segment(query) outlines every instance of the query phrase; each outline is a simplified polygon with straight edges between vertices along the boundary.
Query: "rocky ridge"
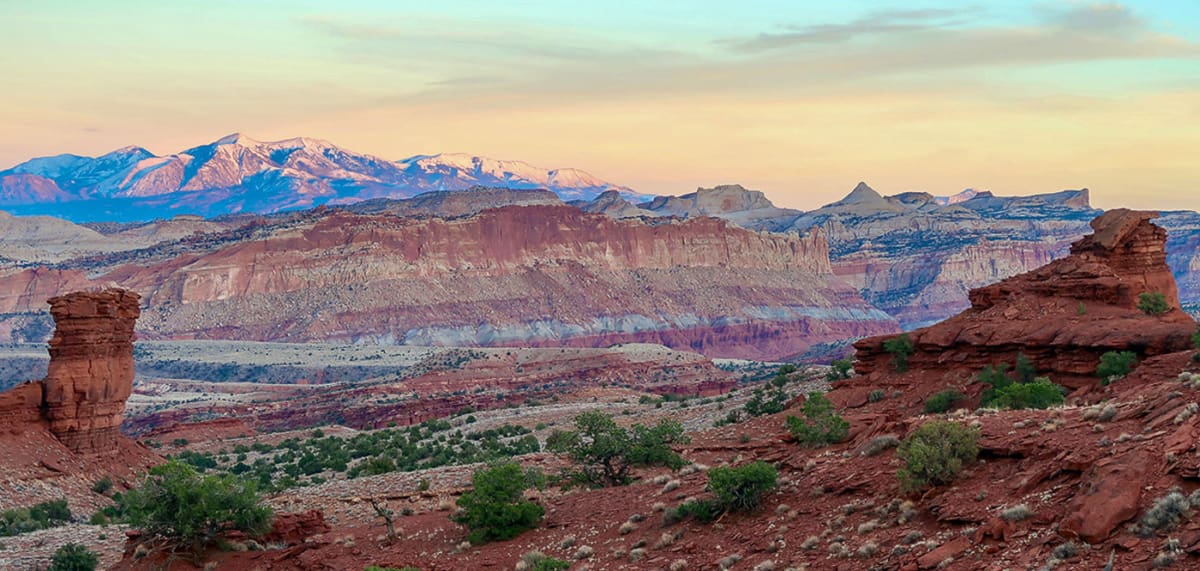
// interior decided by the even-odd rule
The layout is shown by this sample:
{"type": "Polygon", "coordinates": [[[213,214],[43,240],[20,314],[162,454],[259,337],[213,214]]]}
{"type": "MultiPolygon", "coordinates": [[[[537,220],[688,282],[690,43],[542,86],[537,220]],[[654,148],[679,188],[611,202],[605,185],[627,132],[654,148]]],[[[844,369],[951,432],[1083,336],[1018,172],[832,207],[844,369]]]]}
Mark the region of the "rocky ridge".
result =
{"type": "MultiPolygon", "coordinates": [[[[1143,357],[1185,350],[1191,346],[1190,336],[1195,332],[1195,322],[1181,310],[1176,287],[1166,260],[1166,231],[1151,222],[1158,214],[1120,209],[1107,212],[1091,222],[1094,233],[1071,245],[1071,255],[1031,271],[970,292],[971,308],[939,324],[909,332],[915,351],[909,361],[920,370],[973,371],[1002,362],[1013,363],[1018,353],[1030,358],[1037,367],[1058,382],[1079,388],[1093,379],[1102,352],[1131,349],[1143,357]],[[1161,316],[1148,316],[1137,308],[1140,295],[1157,293],[1163,295],[1170,309],[1161,316]]],[[[857,370],[865,376],[887,370],[892,357],[882,346],[891,337],[876,337],[857,341],[857,370]]]]}

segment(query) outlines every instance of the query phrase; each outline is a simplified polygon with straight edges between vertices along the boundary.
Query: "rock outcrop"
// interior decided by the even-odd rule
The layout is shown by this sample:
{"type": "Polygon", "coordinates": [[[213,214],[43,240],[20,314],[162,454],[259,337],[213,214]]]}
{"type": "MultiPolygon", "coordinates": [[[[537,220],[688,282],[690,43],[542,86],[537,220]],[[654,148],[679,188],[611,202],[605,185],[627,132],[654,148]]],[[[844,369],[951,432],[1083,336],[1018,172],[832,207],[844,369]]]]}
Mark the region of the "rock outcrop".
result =
{"type": "Polygon", "coordinates": [[[91,513],[108,501],[91,490],[96,481],[104,477],[129,480],[146,467],[162,461],[157,455],[119,433],[126,402],[132,391],[134,323],[139,313],[138,295],[122,288],[72,293],[49,300],[57,328],[49,346],[50,358],[46,379],[23,383],[0,395],[0,474],[0,502],[7,506],[31,505],[41,501],[66,497],[76,513],[91,513]]]}
{"type": "Polygon", "coordinates": [[[134,325],[139,314],[139,295],[126,290],[111,289],[93,293],[76,293],[50,299],[51,313],[57,326],[49,345],[50,359],[47,377],[44,381],[44,397],[42,405],[52,433],[72,450],[79,453],[96,454],[115,451],[125,402],[132,392],[134,372],[133,351],[134,325]]]}
{"type": "MultiPolygon", "coordinates": [[[[1166,262],[1166,231],[1150,222],[1158,214],[1120,209],[1110,211],[1092,221],[1093,234],[1073,244],[1070,255],[1033,271],[970,292],[971,308],[939,324],[909,333],[916,351],[909,361],[916,369],[974,371],[1002,362],[1012,363],[1018,353],[1026,354],[1041,371],[1061,384],[1078,387],[1093,381],[1100,354],[1113,350],[1133,350],[1142,357],[1189,349],[1196,324],[1180,307],[1174,281],[1166,262]],[[1139,298],[1143,293],[1162,294],[1171,308],[1164,315],[1150,316],[1137,309],[1139,298]]],[[[865,339],[856,343],[858,372],[868,374],[885,370],[891,358],[882,345],[890,336],[865,339]]]]}

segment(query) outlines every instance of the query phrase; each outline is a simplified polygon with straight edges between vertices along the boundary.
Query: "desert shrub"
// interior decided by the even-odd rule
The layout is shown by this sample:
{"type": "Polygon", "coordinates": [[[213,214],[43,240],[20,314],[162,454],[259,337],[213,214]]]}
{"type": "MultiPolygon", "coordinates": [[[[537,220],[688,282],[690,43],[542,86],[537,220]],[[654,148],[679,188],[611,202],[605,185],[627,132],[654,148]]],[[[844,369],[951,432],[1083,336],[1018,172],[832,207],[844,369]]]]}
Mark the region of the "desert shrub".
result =
{"type": "Polygon", "coordinates": [[[671,449],[671,445],[688,442],[678,421],[664,420],[651,427],[636,424],[628,429],[618,426],[610,416],[598,411],[588,411],[576,417],[574,431],[551,434],[547,441],[547,449],[555,452],[564,453],[581,466],[575,478],[594,486],[624,485],[630,481],[629,470],[636,466],[665,466],[676,471],[685,464],[684,460],[671,449]]]}
{"type": "Polygon", "coordinates": [[[82,545],[74,543],[69,543],[58,548],[54,553],[48,571],[94,571],[100,563],[97,555],[82,545]]]}
{"type": "Polygon", "coordinates": [[[1156,499],[1153,505],[1143,515],[1139,522],[1138,530],[1139,536],[1148,537],[1161,530],[1169,530],[1175,527],[1185,519],[1190,516],[1193,505],[1192,498],[1184,495],[1179,489],[1172,489],[1167,494],[1156,499]]]}
{"type": "Polygon", "coordinates": [[[1198,327],[1197,332],[1193,334],[1191,338],[1194,348],[1200,351],[1200,327],[1198,327]]]}
{"type": "Polygon", "coordinates": [[[271,509],[260,504],[255,483],[230,475],[207,475],[184,463],[174,460],[152,468],[140,487],[121,496],[118,503],[120,510],[129,524],[151,537],[158,537],[193,551],[198,551],[215,542],[224,530],[237,530],[252,536],[260,535],[269,529],[272,517],[271,509]]]}
{"type": "Polygon", "coordinates": [[[849,429],[849,423],[836,413],[832,403],[819,392],[810,392],[802,410],[803,420],[794,416],[788,416],[785,421],[791,433],[803,447],[818,447],[842,441],[847,437],[849,429]]]}
{"type": "Polygon", "coordinates": [[[899,439],[893,435],[882,435],[871,439],[863,449],[862,454],[866,456],[875,456],[890,448],[893,448],[899,445],[899,439]]]}
{"type": "Polygon", "coordinates": [[[975,460],[978,454],[979,430],[948,421],[932,421],[922,425],[901,442],[896,455],[905,462],[905,467],[897,473],[903,490],[910,492],[926,487],[949,483],[959,474],[965,465],[975,460]]]}
{"type": "Polygon", "coordinates": [[[560,559],[549,557],[538,551],[531,551],[522,556],[522,561],[525,565],[524,569],[527,571],[564,571],[570,568],[570,563],[560,559]]]}
{"type": "Polygon", "coordinates": [[[1148,315],[1155,316],[1161,315],[1166,313],[1171,309],[1164,294],[1160,292],[1146,292],[1139,295],[1137,306],[1139,310],[1148,315]]]}
{"type": "Polygon", "coordinates": [[[492,541],[510,539],[529,529],[533,528],[543,519],[544,507],[524,499],[524,491],[530,487],[527,474],[518,463],[510,462],[477,471],[472,477],[473,489],[465,493],[457,500],[457,504],[462,510],[450,518],[469,529],[468,540],[473,544],[480,544],[492,541]]]}
{"type": "Polygon", "coordinates": [[[994,366],[985,367],[978,376],[978,381],[991,386],[982,393],[981,407],[1012,409],[1036,408],[1042,409],[1061,404],[1063,400],[1063,389],[1045,377],[1035,377],[1037,370],[1030,360],[1022,354],[1018,354],[1011,374],[1007,363],[1000,363],[994,366]]]}
{"type": "Polygon", "coordinates": [[[790,398],[784,388],[788,381],[788,375],[796,371],[796,367],[792,365],[783,365],[771,381],[764,387],[759,387],[754,390],[751,397],[744,406],[745,412],[750,416],[758,416],[783,412],[790,398]]]}
{"type": "Polygon", "coordinates": [[[695,500],[685,502],[674,508],[667,510],[664,514],[664,522],[668,525],[672,524],[686,518],[692,518],[698,521],[705,523],[711,522],[721,515],[724,511],[716,500],[712,499],[707,499],[703,500],[695,500]]]}
{"type": "Polygon", "coordinates": [[[1032,511],[1025,503],[1007,508],[1000,513],[1002,519],[1015,522],[1023,521],[1032,515],[1032,511]]]}
{"type": "Polygon", "coordinates": [[[748,511],[758,508],[764,494],[775,488],[777,481],[777,470],[770,464],[760,461],[738,467],[722,467],[712,468],[708,473],[708,490],[713,493],[722,508],[731,511],[748,511]]]}
{"type": "Polygon", "coordinates": [[[934,394],[927,399],[924,404],[924,412],[933,414],[948,412],[955,404],[963,399],[964,395],[960,391],[953,389],[945,389],[934,394]]]}
{"type": "Polygon", "coordinates": [[[0,513],[0,536],[10,536],[63,525],[70,521],[71,515],[66,499],[59,499],[44,502],[25,508],[8,509],[0,513]]]}
{"type": "Polygon", "coordinates": [[[884,399],[886,395],[885,391],[881,389],[871,390],[868,396],[868,401],[872,403],[878,402],[884,399]]]}
{"type": "Polygon", "coordinates": [[[851,373],[853,365],[851,359],[836,359],[831,362],[830,369],[826,375],[826,379],[831,382],[848,379],[851,373]]]}
{"type": "Polygon", "coordinates": [[[1137,359],[1136,354],[1130,351],[1110,351],[1101,355],[1100,363],[1097,368],[1097,375],[1100,379],[1102,384],[1106,385],[1127,375],[1131,372],[1136,365],[1137,359]]]}
{"type": "Polygon", "coordinates": [[[993,392],[986,405],[1006,409],[1044,409],[1063,404],[1064,398],[1061,387],[1053,383],[1046,377],[1038,377],[1031,382],[1011,384],[993,392]]]}
{"type": "Polygon", "coordinates": [[[908,360],[914,351],[914,347],[910,337],[906,332],[887,340],[882,344],[883,350],[892,355],[892,363],[893,367],[896,372],[905,372],[908,368],[908,360]]]}
{"type": "Polygon", "coordinates": [[[105,476],[93,484],[92,491],[98,494],[105,494],[113,488],[113,481],[111,477],[105,476]]]}
{"type": "Polygon", "coordinates": [[[765,387],[758,387],[753,391],[750,399],[745,403],[744,409],[748,416],[759,416],[778,413],[785,410],[789,397],[785,391],[777,387],[763,388],[765,387]]]}

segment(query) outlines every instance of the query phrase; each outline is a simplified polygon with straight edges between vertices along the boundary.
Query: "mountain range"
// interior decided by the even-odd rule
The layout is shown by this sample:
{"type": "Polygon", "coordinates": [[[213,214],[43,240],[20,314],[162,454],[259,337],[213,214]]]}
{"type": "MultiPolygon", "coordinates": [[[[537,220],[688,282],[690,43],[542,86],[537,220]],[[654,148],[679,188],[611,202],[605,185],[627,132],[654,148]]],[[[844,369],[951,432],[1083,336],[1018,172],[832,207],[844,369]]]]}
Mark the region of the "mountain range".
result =
{"type": "Polygon", "coordinates": [[[159,156],[139,146],[124,147],[95,158],[68,154],[36,158],[0,172],[0,208],[13,214],[49,214],[78,222],[151,220],[189,214],[209,217],[235,213],[270,213],[329,204],[345,204],[376,198],[404,198],[431,191],[461,190],[477,186],[551,190],[566,200],[589,200],[610,189],[634,201],[647,198],[626,187],[610,183],[578,169],[542,169],[520,161],[498,160],[464,154],[419,155],[396,161],[350,151],[323,140],[302,137],[270,142],[258,141],[241,134],[232,134],[209,144],[194,147],[175,154],[159,156]]]}

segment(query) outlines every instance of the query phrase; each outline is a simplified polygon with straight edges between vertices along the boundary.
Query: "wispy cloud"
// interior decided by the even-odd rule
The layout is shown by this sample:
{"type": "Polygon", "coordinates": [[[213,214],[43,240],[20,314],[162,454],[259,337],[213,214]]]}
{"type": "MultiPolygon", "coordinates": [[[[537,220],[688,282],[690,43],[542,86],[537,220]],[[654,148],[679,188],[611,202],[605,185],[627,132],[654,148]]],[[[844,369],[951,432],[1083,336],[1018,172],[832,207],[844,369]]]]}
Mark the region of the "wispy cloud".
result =
{"type": "Polygon", "coordinates": [[[839,43],[866,36],[870,36],[927,31],[965,23],[973,16],[982,12],[977,8],[961,8],[957,9],[934,9],[877,11],[843,24],[794,25],[786,26],[782,32],[763,32],[754,37],[718,40],[719,44],[724,45],[737,52],[752,53],[786,48],[794,45],[839,43]]]}

